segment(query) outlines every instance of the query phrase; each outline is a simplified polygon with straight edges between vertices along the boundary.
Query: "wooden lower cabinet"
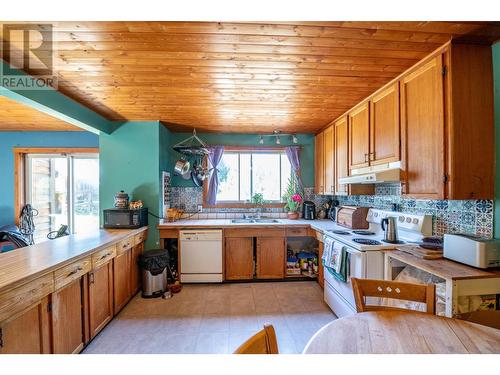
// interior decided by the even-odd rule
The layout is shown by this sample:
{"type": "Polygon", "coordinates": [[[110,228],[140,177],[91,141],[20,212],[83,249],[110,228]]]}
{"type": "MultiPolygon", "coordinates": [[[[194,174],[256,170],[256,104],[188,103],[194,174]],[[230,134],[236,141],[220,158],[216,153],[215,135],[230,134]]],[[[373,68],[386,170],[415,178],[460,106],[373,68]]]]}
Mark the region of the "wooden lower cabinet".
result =
{"type": "Polygon", "coordinates": [[[131,292],[132,296],[139,292],[141,288],[142,282],[142,277],[140,268],[138,264],[138,260],[139,256],[143,253],[144,249],[144,243],[142,242],[132,248],[131,260],[130,269],[130,282],[131,292]]]}
{"type": "Polygon", "coordinates": [[[83,277],[68,285],[52,294],[51,301],[52,307],[51,311],[52,323],[53,353],[58,354],[68,354],[80,352],[84,345],[84,340],[83,321],[84,317],[83,298],[83,277]]]}
{"type": "Polygon", "coordinates": [[[324,249],[324,245],[323,242],[320,241],[318,247],[318,282],[319,284],[323,289],[324,285],[324,268],[322,262],[322,258],[324,249]]]}
{"type": "Polygon", "coordinates": [[[259,237],[256,239],[257,243],[256,259],[257,269],[257,279],[280,279],[284,278],[285,256],[285,238],[263,237],[259,237]]]}
{"type": "Polygon", "coordinates": [[[131,297],[131,289],[130,276],[131,262],[132,248],[129,249],[118,255],[113,260],[113,271],[114,299],[114,314],[116,314],[124,307],[131,297]]]}
{"type": "Polygon", "coordinates": [[[94,270],[89,273],[88,283],[89,305],[89,326],[90,338],[92,338],[113,318],[113,265],[111,261],[106,263],[99,268],[94,270]]]}
{"type": "Polygon", "coordinates": [[[0,354],[42,354],[51,352],[51,340],[49,310],[48,297],[45,297],[38,303],[16,317],[0,324],[0,354]]]}
{"type": "Polygon", "coordinates": [[[253,237],[233,237],[229,238],[225,238],[225,280],[249,280],[253,279],[254,270],[253,251],[253,237]]]}

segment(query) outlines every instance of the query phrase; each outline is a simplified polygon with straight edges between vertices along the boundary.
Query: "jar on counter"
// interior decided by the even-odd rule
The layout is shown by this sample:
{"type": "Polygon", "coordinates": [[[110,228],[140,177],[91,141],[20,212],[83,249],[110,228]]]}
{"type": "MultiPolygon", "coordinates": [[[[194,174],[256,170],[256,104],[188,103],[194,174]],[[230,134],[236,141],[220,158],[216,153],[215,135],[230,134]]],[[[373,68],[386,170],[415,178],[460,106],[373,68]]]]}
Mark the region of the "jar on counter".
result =
{"type": "Polygon", "coordinates": [[[122,190],[114,195],[114,207],[117,208],[124,209],[128,208],[129,204],[129,195],[122,190]]]}

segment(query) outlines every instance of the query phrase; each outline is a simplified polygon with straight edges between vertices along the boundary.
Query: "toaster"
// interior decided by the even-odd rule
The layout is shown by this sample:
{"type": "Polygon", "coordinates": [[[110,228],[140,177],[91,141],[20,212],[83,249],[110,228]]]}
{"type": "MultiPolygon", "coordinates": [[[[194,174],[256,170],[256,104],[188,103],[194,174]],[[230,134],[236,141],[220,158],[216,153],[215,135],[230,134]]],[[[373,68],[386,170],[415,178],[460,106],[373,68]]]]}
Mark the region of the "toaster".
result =
{"type": "Polygon", "coordinates": [[[478,268],[483,268],[500,267],[500,240],[493,239],[491,240],[479,237],[461,234],[444,234],[443,255],[445,258],[478,268]]]}

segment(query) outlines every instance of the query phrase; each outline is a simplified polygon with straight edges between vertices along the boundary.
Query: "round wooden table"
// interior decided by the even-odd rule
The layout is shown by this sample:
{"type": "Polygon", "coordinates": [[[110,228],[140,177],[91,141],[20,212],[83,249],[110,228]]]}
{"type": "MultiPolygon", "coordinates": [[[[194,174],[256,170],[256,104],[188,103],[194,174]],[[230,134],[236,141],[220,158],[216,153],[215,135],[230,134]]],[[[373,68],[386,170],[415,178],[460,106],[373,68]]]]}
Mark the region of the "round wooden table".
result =
{"type": "Polygon", "coordinates": [[[500,353],[500,330],[456,319],[447,318],[418,312],[392,311],[377,311],[360,313],[338,319],[322,327],[310,340],[304,349],[303,354],[328,354],[332,353],[353,354],[389,354],[404,353],[408,354],[453,353],[500,353]]]}

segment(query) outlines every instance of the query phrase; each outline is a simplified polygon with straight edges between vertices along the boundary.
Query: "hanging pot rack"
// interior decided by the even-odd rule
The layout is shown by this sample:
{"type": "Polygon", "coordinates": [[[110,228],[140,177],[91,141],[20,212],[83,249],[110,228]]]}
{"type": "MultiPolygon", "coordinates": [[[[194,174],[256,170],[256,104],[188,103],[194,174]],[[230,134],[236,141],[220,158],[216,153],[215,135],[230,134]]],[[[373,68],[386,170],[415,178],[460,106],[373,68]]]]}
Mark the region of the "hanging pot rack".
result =
{"type": "Polygon", "coordinates": [[[210,154],[206,144],[196,135],[196,131],[194,128],[192,136],[174,145],[173,149],[178,152],[187,155],[200,155],[204,156],[210,154]]]}

